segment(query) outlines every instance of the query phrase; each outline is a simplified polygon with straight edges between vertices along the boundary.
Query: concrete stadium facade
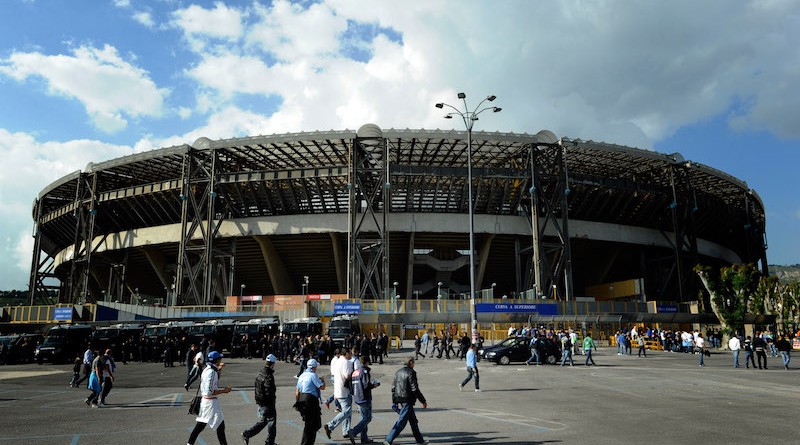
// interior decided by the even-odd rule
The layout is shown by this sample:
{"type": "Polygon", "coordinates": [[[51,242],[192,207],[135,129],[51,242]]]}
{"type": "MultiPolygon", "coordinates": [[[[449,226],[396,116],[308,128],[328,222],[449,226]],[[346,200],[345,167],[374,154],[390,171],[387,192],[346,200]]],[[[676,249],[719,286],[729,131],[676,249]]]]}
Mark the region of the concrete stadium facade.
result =
{"type": "MultiPolygon", "coordinates": [[[[89,165],[48,185],[33,204],[36,235],[30,281],[32,302],[44,300],[57,289],[60,302],[127,301],[162,298],[169,305],[200,305],[221,303],[227,295],[347,294],[353,298],[434,298],[441,293],[455,295],[469,290],[467,134],[459,131],[382,129],[369,123],[356,131],[309,132],[211,141],[203,137],[190,145],[170,147],[89,165]]],[[[696,298],[697,282],[691,268],[696,264],[757,263],[766,272],[765,210],[761,199],[742,181],[712,168],[685,160],[682,156],[589,141],[559,139],[547,130],[534,134],[473,132],[472,180],[477,288],[508,296],[609,297],[590,293],[607,284],[635,280],[641,285],[637,295],[609,295],[663,301],[685,301],[696,298]]]]}

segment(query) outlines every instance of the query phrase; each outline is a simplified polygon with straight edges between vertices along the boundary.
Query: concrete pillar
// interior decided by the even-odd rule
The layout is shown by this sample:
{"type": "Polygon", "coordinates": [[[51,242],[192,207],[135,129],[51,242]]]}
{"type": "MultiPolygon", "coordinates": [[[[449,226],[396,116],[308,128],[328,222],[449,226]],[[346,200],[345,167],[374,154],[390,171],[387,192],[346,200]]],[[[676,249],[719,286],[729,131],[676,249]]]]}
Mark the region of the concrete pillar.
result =
{"type": "Polygon", "coordinates": [[[338,293],[347,293],[347,261],[346,252],[343,251],[339,238],[339,234],[335,232],[330,232],[329,234],[331,239],[337,280],[338,293]]]}
{"type": "Polygon", "coordinates": [[[483,288],[481,288],[483,281],[486,267],[492,242],[496,234],[489,234],[484,241],[479,252],[479,261],[477,273],[476,287],[475,291],[478,292],[483,288]]]}
{"type": "Polygon", "coordinates": [[[252,237],[259,243],[262,253],[273,290],[277,294],[300,294],[300,290],[292,281],[277,251],[268,236],[261,235],[252,237]]]}
{"type": "Polygon", "coordinates": [[[173,283],[166,270],[167,262],[163,254],[156,249],[148,247],[143,247],[142,250],[156,273],[163,288],[170,288],[173,283]]]}
{"type": "Polygon", "coordinates": [[[415,232],[412,231],[409,235],[409,243],[407,257],[407,265],[406,290],[406,299],[409,300],[413,297],[413,284],[414,256],[415,236],[415,232]]]}

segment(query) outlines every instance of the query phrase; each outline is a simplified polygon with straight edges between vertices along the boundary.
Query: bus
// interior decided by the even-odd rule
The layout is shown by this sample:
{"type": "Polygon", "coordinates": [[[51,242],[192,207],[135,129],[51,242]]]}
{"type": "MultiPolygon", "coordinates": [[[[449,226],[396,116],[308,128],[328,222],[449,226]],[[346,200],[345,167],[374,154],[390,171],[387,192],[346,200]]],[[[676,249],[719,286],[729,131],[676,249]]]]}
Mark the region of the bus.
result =
{"type": "Polygon", "coordinates": [[[317,317],[306,317],[292,320],[283,324],[281,330],[284,334],[295,335],[300,335],[302,338],[310,335],[315,335],[322,334],[322,322],[317,317]]]}
{"type": "Polygon", "coordinates": [[[346,337],[354,338],[357,335],[361,334],[360,324],[357,316],[347,315],[340,315],[332,318],[329,324],[328,334],[336,347],[342,346],[346,337]]]}
{"type": "Polygon", "coordinates": [[[251,344],[251,352],[253,355],[260,346],[261,339],[265,336],[269,336],[279,333],[280,321],[278,316],[273,316],[264,318],[252,319],[245,322],[237,322],[235,325],[230,350],[232,358],[243,355],[245,349],[244,338],[246,334],[251,344]]]}
{"type": "Polygon", "coordinates": [[[51,328],[47,333],[42,343],[35,351],[35,359],[37,363],[41,365],[44,361],[49,361],[53,363],[72,363],[75,357],[83,354],[92,331],[92,326],[85,324],[74,324],[70,325],[58,325],[51,328]]]}

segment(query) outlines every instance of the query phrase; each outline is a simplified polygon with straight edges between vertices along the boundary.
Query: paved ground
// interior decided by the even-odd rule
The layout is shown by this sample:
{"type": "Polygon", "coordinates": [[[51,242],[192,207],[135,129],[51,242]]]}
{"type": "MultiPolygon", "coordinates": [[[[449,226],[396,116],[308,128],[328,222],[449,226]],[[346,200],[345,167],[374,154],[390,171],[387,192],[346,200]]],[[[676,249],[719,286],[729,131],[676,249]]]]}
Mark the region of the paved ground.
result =
{"type": "MultiPolygon", "coordinates": [[[[417,367],[421,388],[429,402],[429,408],[417,410],[424,437],[435,444],[461,444],[484,443],[509,445],[526,444],[677,444],[798,443],[797,408],[799,371],[782,369],[779,359],[770,359],[771,369],[764,371],[731,368],[729,353],[719,353],[706,360],[706,368],[698,368],[697,356],[652,351],[648,358],[620,357],[611,349],[603,349],[594,357],[599,366],[585,368],[579,356],[574,367],[509,365],[503,367],[480,362],[482,392],[458,391],[458,384],[465,374],[462,361],[429,359],[419,360],[417,367]]],[[[185,413],[191,396],[181,388],[185,375],[184,367],[164,368],[159,364],[121,364],[107,408],[90,409],[82,402],[88,390],[67,388],[71,367],[59,365],[23,365],[0,368],[0,445],[11,444],[185,444],[195,419],[185,413]]],[[[230,444],[241,443],[239,433],[256,420],[251,383],[261,364],[257,360],[229,359],[221,383],[232,385],[236,391],[221,397],[230,444]]],[[[279,363],[277,372],[279,421],[278,443],[298,444],[303,426],[299,414],[292,409],[296,366],[279,363]]],[[[390,409],[390,383],[401,359],[409,355],[409,350],[391,354],[387,364],[374,366],[373,374],[385,384],[375,391],[374,418],[369,430],[373,438],[382,441],[397,417],[390,409]]],[[[330,442],[320,430],[316,443],[345,443],[339,428],[330,442]]],[[[197,443],[201,445],[218,443],[214,434],[208,428],[197,443]]],[[[394,443],[411,445],[413,438],[408,430],[394,443]]],[[[323,421],[330,420],[334,412],[323,409],[323,421]]],[[[264,438],[263,433],[250,442],[258,445],[264,438]]]]}

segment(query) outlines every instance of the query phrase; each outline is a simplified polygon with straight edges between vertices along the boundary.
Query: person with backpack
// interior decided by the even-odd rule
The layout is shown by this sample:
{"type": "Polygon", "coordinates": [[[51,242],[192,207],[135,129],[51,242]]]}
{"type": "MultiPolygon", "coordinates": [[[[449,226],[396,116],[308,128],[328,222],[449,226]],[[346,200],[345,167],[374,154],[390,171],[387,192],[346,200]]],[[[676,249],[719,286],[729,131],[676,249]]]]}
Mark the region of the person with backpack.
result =
{"type": "Polygon", "coordinates": [[[274,375],[274,367],[277,359],[273,354],[269,354],[265,360],[265,365],[260,371],[256,378],[254,388],[255,401],[258,406],[257,414],[259,418],[258,422],[246,430],[241,434],[245,445],[249,444],[249,439],[260,433],[266,426],[267,430],[267,436],[266,445],[275,445],[277,412],[276,411],[276,387],[274,375]]]}
{"type": "Polygon", "coordinates": [[[529,366],[535,359],[535,363],[538,367],[541,363],[539,351],[540,341],[538,335],[533,335],[529,343],[529,347],[531,355],[529,359],[525,363],[529,366]]]}
{"type": "Polygon", "coordinates": [[[372,380],[369,356],[363,355],[361,358],[361,367],[353,371],[351,378],[352,382],[351,386],[353,398],[353,403],[358,404],[361,417],[360,422],[354,427],[350,429],[347,436],[352,444],[355,445],[355,437],[361,436],[360,440],[362,444],[374,442],[368,436],[368,425],[372,419],[372,390],[380,385],[380,382],[372,380]]]}
{"type": "Polygon", "coordinates": [[[567,360],[569,360],[570,367],[574,365],[572,353],[572,342],[569,335],[563,335],[561,338],[562,354],[562,358],[560,366],[564,366],[567,360]]]}

